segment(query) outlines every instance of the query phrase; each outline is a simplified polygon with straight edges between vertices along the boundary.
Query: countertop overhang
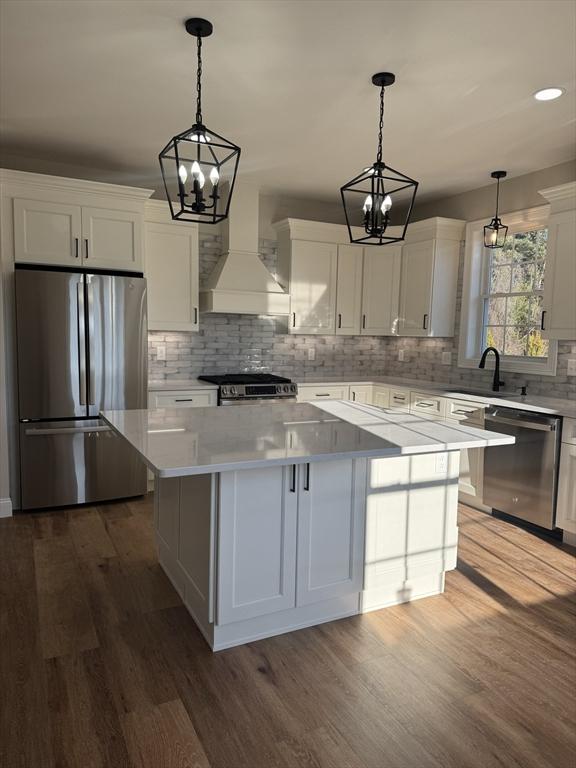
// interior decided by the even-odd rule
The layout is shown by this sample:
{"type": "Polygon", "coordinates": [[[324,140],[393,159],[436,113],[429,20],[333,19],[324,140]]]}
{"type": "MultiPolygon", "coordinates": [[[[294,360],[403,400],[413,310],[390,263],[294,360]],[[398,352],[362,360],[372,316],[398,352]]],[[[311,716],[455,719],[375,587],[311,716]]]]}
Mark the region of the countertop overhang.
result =
{"type": "Polygon", "coordinates": [[[101,415],[114,430],[131,444],[151,470],[159,477],[173,477],[347,458],[381,458],[512,444],[515,437],[463,425],[346,401],[329,401],[315,405],[304,403],[243,405],[239,407],[176,408],[115,411],[104,411],[101,415]]]}

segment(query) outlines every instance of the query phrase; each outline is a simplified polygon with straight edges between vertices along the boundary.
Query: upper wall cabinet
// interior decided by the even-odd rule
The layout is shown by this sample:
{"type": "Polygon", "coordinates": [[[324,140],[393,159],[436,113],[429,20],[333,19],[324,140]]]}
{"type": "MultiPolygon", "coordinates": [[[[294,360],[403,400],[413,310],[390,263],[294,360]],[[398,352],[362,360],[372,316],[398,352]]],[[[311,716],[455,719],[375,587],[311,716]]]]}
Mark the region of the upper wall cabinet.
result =
{"type": "Polygon", "coordinates": [[[398,329],[399,292],[401,261],[401,246],[389,245],[381,247],[364,247],[361,334],[366,335],[397,335],[398,329]]]}
{"type": "Polygon", "coordinates": [[[148,283],[148,326],[150,330],[185,331],[197,331],[199,327],[198,299],[199,283],[198,228],[196,224],[175,223],[171,221],[165,203],[150,201],[146,207],[145,238],[145,271],[148,283]]]}
{"type": "Polygon", "coordinates": [[[81,210],[79,206],[41,200],[14,199],[14,253],[16,262],[27,262],[39,264],[53,264],[67,266],[80,264],[81,258],[81,247],[82,227],[81,210]]]}
{"type": "Polygon", "coordinates": [[[454,335],[454,322],[460,248],[465,222],[451,219],[436,218],[411,224],[406,242],[402,249],[400,287],[400,301],[398,331],[401,336],[449,337],[454,335]]]}
{"type": "Polygon", "coordinates": [[[12,253],[16,263],[133,271],[143,271],[143,222],[144,202],[152,191],[121,186],[12,171],[2,170],[0,177],[2,204],[3,248],[12,253]]]}
{"type": "Polygon", "coordinates": [[[291,245],[290,302],[290,329],[292,333],[311,334],[333,334],[335,330],[335,308],[337,265],[337,248],[336,244],[294,240],[291,245]]]}
{"type": "Polygon", "coordinates": [[[542,326],[542,334],[546,339],[571,340],[576,339],[576,181],[558,187],[546,189],[540,192],[550,203],[551,207],[548,225],[548,238],[546,268],[544,283],[544,292],[542,326]]]}
{"type": "Polygon", "coordinates": [[[338,244],[336,299],[336,335],[356,335],[360,333],[360,323],[362,294],[363,248],[352,245],[338,244]]]}

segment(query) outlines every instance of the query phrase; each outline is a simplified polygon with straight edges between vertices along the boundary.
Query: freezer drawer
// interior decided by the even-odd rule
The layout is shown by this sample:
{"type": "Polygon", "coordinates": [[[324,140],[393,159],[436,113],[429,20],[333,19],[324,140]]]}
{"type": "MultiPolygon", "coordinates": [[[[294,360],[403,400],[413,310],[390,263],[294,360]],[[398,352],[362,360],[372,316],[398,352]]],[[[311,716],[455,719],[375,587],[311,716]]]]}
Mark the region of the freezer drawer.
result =
{"type": "Polygon", "coordinates": [[[26,510],[98,501],[145,494],[147,482],[145,467],[134,450],[99,419],[45,422],[29,422],[20,424],[21,481],[22,509],[26,510]]]}

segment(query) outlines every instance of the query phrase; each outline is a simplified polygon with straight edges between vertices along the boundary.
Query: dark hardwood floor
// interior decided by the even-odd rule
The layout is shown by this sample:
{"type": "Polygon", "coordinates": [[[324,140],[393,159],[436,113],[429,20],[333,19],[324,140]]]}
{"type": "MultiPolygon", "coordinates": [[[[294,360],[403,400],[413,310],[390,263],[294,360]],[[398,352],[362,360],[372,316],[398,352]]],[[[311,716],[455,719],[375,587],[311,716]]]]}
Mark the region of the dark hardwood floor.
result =
{"type": "Polygon", "coordinates": [[[156,561],[151,524],[151,498],[132,502],[14,517],[0,522],[0,692],[1,702],[0,764],[9,768],[90,768],[98,766],[149,768],[433,768],[570,768],[576,765],[575,560],[567,548],[544,541],[504,522],[461,506],[459,570],[449,574],[443,595],[212,654],[156,561]]]}

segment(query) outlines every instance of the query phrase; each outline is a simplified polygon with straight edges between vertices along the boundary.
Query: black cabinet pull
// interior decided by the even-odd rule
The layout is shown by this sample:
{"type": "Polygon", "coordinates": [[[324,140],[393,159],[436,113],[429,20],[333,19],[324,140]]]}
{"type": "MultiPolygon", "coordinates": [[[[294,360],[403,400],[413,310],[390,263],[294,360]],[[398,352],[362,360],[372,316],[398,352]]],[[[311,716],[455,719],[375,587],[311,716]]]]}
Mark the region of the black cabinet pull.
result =
{"type": "Polygon", "coordinates": [[[85,256],[87,260],[89,256],[89,243],[87,237],[85,240],[85,256]]]}
{"type": "Polygon", "coordinates": [[[79,240],[78,238],[74,238],[75,242],[75,258],[79,258],[79,240]]]}
{"type": "Polygon", "coordinates": [[[427,330],[428,324],[428,314],[424,314],[423,319],[423,329],[426,330],[427,330]]]}
{"type": "Polygon", "coordinates": [[[181,399],[176,398],[175,401],[176,402],[193,402],[193,398],[179,398],[181,399]]]}
{"type": "Polygon", "coordinates": [[[196,307],[194,307],[194,324],[198,324],[198,308],[196,307]]]}
{"type": "Polygon", "coordinates": [[[341,328],[342,326],[342,316],[339,312],[338,317],[338,328],[341,328]]]}
{"type": "Polygon", "coordinates": [[[295,327],[296,325],[296,314],[294,311],[292,314],[292,327],[295,327]]]}
{"type": "Polygon", "coordinates": [[[545,316],[547,311],[545,310],[543,310],[541,314],[541,330],[544,331],[545,329],[545,316]]]}
{"type": "Polygon", "coordinates": [[[310,488],[310,463],[306,463],[306,467],[304,485],[304,490],[309,492],[310,488]]]}
{"type": "Polygon", "coordinates": [[[291,477],[290,488],[290,492],[295,493],[296,491],[296,465],[294,464],[291,468],[291,477]]]}
{"type": "Polygon", "coordinates": [[[366,317],[365,313],[362,317],[362,328],[365,329],[366,327],[366,317]]]}

